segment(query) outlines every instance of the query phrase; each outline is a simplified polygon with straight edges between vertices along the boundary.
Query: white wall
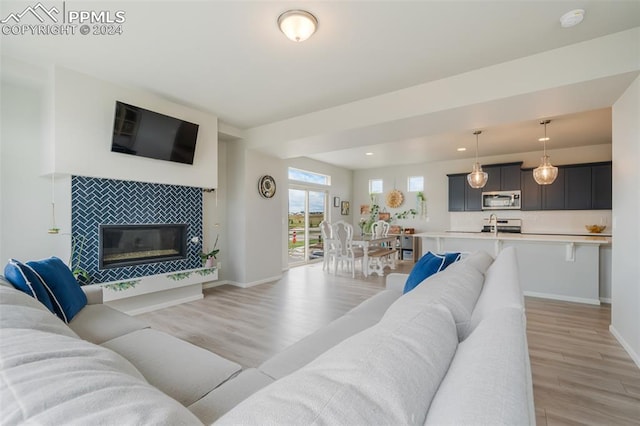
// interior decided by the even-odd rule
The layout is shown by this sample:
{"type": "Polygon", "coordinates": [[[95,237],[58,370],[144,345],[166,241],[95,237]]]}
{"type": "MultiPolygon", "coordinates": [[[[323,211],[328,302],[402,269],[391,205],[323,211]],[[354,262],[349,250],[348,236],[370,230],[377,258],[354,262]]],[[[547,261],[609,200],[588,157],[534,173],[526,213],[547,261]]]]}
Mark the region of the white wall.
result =
{"type": "Polygon", "coordinates": [[[43,127],[43,94],[39,88],[3,81],[0,89],[1,95],[0,123],[0,261],[2,265],[11,257],[24,261],[56,255],[67,262],[70,250],[70,177],[56,177],[52,193],[52,182],[50,177],[41,177],[40,153],[43,127]],[[51,211],[52,195],[55,197],[57,226],[61,229],[61,233],[56,235],[47,234],[47,230],[52,226],[51,211]]]}
{"type": "Polygon", "coordinates": [[[227,172],[227,144],[223,143],[218,143],[218,174],[219,172],[218,186],[214,192],[207,192],[203,193],[203,250],[208,251],[213,250],[216,237],[218,237],[218,243],[217,247],[220,251],[217,257],[219,263],[218,280],[222,282],[227,279],[227,261],[229,258],[228,244],[229,238],[226,206],[228,193],[227,172]]]}
{"type": "Polygon", "coordinates": [[[640,161],[640,94],[640,78],[637,78],[621,97],[613,106],[613,236],[614,240],[612,258],[612,319],[611,330],[632,357],[640,368],[640,226],[639,222],[640,214],[640,172],[638,168],[640,161]]]}
{"type": "MultiPolygon", "coordinates": [[[[383,179],[384,189],[378,200],[381,208],[384,204],[384,196],[395,187],[405,194],[405,202],[397,209],[385,208],[389,212],[394,213],[416,207],[416,194],[407,192],[407,177],[412,176],[425,176],[425,194],[427,201],[427,220],[412,219],[401,220],[396,223],[406,227],[415,227],[417,232],[424,231],[450,231],[452,223],[477,227],[476,222],[481,219],[482,213],[461,213],[456,214],[448,212],[448,181],[447,174],[470,172],[474,159],[466,159],[374,169],[358,170],[354,173],[352,210],[358,209],[353,219],[355,226],[359,220],[359,205],[369,204],[368,183],[370,179],[379,178],[383,179]]],[[[554,165],[584,163],[611,160],[611,144],[600,145],[547,151],[554,165]]],[[[483,165],[523,161],[523,167],[535,167],[540,163],[541,151],[479,158],[483,165]]],[[[555,218],[538,214],[537,224],[541,226],[543,220],[549,219],[549,225],[555,218]]],[[[604,211],[594,213],[599,221],[601,216],[608,218],[610,213],[604,211]]],[[[570,232],[569,228],[561,232],[570,232]]]]}
{"type": "Polygon", "coordinates": [[[49,96],[53,97],[52,123],[53,140],[50,136],[43,140],[43,152],[48,152],[53,144],[53,155],[49,157],[48,168],[43,171],[96,177],[211,188],[217,187],[217,116],[170,102],[152,93],[120,86],[62,68],[54,68],[52,81],[48,83],[49,96]],[[111,144],[116,99],[127,103],[198,124],[199,128],[194,163],[190,165],[139,157],[111,152],[111,144]]]}
{"type": "Polygon", "coordinates": [[[226,146],[227,178],[226,199],[227,235],[228,241],[225,249],[229,255],[224,261],[225,279],[234,284],[242,286],[248,286],[278,279],[282,273],[282,242],[283,228],[287,217],[282,215],[282,200],[287,197],[286,170],[282,160],[251,150],[247,150],[241,141],[222,142],[226,146]],[[267,174],[273,176],[277,186],[275,197],[266,200],[260,196],[258,190],[258,182],[260,177],[267,174]]]}

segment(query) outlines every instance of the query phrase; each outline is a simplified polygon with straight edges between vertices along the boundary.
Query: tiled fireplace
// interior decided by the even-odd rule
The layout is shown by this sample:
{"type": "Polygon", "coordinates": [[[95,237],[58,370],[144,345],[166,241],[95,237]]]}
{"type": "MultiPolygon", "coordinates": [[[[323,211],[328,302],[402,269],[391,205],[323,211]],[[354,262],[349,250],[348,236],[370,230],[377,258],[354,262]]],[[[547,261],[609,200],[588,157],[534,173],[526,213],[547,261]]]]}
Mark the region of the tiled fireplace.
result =
{"type": "Polygon", "coordinates": [[[199,268],[202,236],[202,192],[200,188],[181,186],[73,176],[71,185],[72,191],[72,233],[78,243],[76,249],[82,248],[79,266],[89,273],[92,283],[101,283],[199,268]],[[192,242],[193,237],[198,237],[198,242],[192,242]]]}

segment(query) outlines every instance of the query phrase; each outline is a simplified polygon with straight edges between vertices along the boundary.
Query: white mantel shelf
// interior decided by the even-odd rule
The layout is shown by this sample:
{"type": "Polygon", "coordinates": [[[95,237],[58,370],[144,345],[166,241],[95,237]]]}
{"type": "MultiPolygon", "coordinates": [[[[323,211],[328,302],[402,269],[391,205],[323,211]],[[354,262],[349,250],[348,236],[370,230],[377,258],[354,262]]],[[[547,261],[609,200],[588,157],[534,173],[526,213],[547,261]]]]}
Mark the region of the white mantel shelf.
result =
{"type": "Polygon", "coordinates": [[[520,281],[526,295],[584,303],[600,304],[600,284],[607,285],[611,278],[605,275],[610,263],[608,254],[601,256],[602,247],[610,249],[613,240],[610,236],[593,235],[516,234],[510,233],[462,232],[448,232],[424,232],[413,235],[422,239],[422,254],[430,250],[440,253],[447,252],[471,252],[477,250],[484,250],[496,257],[504,247],[515,246],[520,272],[520,281]]]}

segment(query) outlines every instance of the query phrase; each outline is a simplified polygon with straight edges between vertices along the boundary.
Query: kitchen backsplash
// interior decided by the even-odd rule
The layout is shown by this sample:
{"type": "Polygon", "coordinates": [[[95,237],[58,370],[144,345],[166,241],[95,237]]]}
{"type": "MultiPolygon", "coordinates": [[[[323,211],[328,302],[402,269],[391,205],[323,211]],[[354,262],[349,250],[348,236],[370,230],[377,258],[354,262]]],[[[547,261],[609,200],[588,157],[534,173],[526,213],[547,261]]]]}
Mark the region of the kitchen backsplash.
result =
{"type": "Polygon", "coordinates": [[[612,217],[611,210],[588,210],[566,211],[528,211],[512,210],[510,211],[457,212],[450,212],[450,230],[462,232],[477,232],[481,230],[484,218],[489,218],[491,213],[496,213],[499,219],[517,218],[522,220],[522,233],[578,234],[589,234],[584,225],[607,225],[602,235],[611,235],[612,217]]]}

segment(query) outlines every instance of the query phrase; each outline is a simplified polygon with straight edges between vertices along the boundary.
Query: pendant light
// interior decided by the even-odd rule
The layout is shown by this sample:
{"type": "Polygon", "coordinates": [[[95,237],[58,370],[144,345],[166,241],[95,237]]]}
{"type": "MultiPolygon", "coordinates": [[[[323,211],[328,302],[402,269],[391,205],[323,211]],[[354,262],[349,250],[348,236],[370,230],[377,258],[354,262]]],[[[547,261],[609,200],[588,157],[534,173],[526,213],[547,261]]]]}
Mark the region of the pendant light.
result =
{"type": "Polygon", "coordinates": [[[547,124],[549,124],[551,120],[544,120],[539,123],[544,126],[544,137],[539,139],[539,140],[544,142],[544,148],[543,155],[540,166],[533,170],[533,176],[536,182],[540,185],[548,185],[553,183],[557,177],[558,173],[558,168],[552,165],[549,160],[549,157],[546,153],[546,141],[550,139],[547,136],[546,130],[547,124]]]}
{"type": "Polygon", "coordinates": [[[467,180],[469,185],[473,188],[482,188],[486,185],[488,178],[488,174],[482,170],[482,167],[478,161],[478,136],[483,132],[479,131],[476,131],[473,133],[476,137],[476,160],[471,173],[467,175],[467,180]]]}

